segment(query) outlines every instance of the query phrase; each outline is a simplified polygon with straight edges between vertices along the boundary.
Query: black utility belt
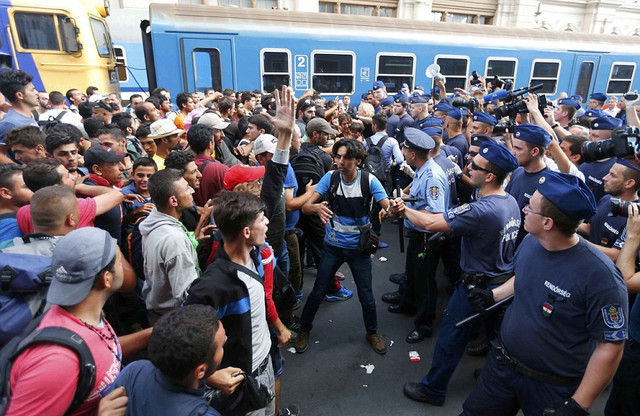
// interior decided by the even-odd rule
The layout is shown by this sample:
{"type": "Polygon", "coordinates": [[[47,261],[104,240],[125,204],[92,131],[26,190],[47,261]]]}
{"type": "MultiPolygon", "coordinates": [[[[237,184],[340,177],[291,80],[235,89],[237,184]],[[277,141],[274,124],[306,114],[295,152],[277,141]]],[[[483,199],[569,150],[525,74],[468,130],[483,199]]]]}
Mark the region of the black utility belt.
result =
{"type": "Polygon", "coordinates": [[[487,285],[487,284],[498,285],[502,284],[509,280],[513,275],[513,273],[506,273],[501,275],[495,276],[490,276],[485,274],[479,273],[470,273],[462,272],[462,284],[466,287],[470,285],[474,286],[483,287],[487,285]]]}
{"type": "Polygon", "coordinates": [[[257,377],[264,372],[269,362],[270,355],[268,354],[258,367],[254,372],[252,372],[251,376],[255,378],[257,377]]]}
{"type": "Polygon", "coordinates": [[[573,386],[578,385],[581,381],[583,377],[569,377],[547,374],[531,368],[524,365],[512,357],[501,342],[497,340],[492,340],[491,343],[493,349],[497,354],[497,358],[505,363],[517,372],[538,381],[545,383],[561,386],[573,386]]]}
{"type": "Polygon", "coordinates": [[[434,233],[426,232],[420,232],[413,230],[405,229],[405,236],[410,239],[417,239],[422,240],[426,238],[427,239],[434,235],[434,233]]]}

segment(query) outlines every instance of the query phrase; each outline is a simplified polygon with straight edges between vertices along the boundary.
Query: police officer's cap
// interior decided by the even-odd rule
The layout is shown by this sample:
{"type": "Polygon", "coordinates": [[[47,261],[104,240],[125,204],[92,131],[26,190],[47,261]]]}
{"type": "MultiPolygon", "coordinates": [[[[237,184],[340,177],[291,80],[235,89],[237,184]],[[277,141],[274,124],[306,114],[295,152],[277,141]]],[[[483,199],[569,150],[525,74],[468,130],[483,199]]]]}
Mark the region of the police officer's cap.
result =
{"type": "Polygon", "coordinates": [[[465,107],[461,107],[460,109],[459,107],[460,114],[461,112],[462,117],[468,117],[469,115],[468,109],[465,107]]]}
{"type": "Polygon", "coordinates": [[[486,113],[482,112],[477,112],[473,114],[473,120],[476,121],[481,122],[495,126],[498,122],[496,118],[486,113]]]}
{"type": "Polygon", "coordinates": [[[435,141],[426,133],[418,129],[411,127],[404,129],[405,139],[404,146],[415,150],[424,151],[428,151],[432,149],[436,146],[435,141]]]}
{"type": "Polygon", "coordinates": [[[442,128],[440,127],[426,127],[428,128],[424,128],[421,130],[427,134],[427,135],[432,136],[442,136],[442,128]]]}
{"type": "Polygon", "coordinates": [[[434,111],[450,112],[451,111],[455,108],[451,106],[451,105],[445,102],[441,101],[434,107],[434,111]]]}
{"type": "Polygon", "coordinates": [[[421,122],[419,124],[422,129],[429,127],[441,127],[444,125],[444,121],[440,118],[433,116],[428,116],[421,122]]]}
{"type": "Polygon", "coordinates": [[[431,89],[431,95],[439,94],[440,92],[440,91],[439,87],[435,87],[431,89]]]}
{"type": "Polygon", "coordinates": [[[592,109],[585,111],[584,115],[590,118],[596,118],[608,115],[603,111],[599,109],[592,109]]]}
{"type": "Polygon", "coordinates": [[[570,98],[566,98],[558,100],[558,105],[566,105],[576,108],[574,109],[578,109],[580,108],[580,104],[575,100],[570,98]]]}
{"type": "Polygon", "coordinates": [[[385,86],[384,82],[380,81],[375,81],[372,88],[374,91],[385,87],[385,86]]]}
{"type": "Polygon", "coordinates": [[[538,179],[538,191],[561,211],[568,216],[575,219],[584,219],[591,218],[596,212],[596,203],[594,195],[584,182],[579,178],[574,175],[557,172],[548,170],[538,179]]]}
{"type": "Polygon", "coordinates": [[[607,96],[605,94],[601,93],[593,93],[590,97],[590,99],[594,99],[594,100],[603,102],[607,100],[607,96]]]}
{"type": "Polygon", "coordinates": [[[507,148],[492,141],[483,142],[480,148],[479,154],[493,164],[507,172],[510,172],[514,170],[519,166],[516,158],[507,148]]]}
{"type": "MultiPolygon", "coordinates": [[[[461,120],[462,118],[462,114],[459,108],[451,108],[453,109],[449,110],[447,116],[452,118],[456,120],[461,120]]],[[[439,111],[446,111],[444,110],[436,110],[439,111]]]]}
{"type": "Polygon", "coordinates": [[[380,105],[383,106],[390,106],[393,102],[394,101],[393,98],[388,96],[389,97],[385,97],[382,101],[381,99],[380,105]]]}
{"type": "Polygon", "coordinates": [[[570,97],[568,98],[575,100],[579,102],[584,102],[583,96],[575,94],[577,95],[573,95],[570,97]]]}
{"type": "Polygon", "coordinates": [[[483,144],[481,143],[496,141],[491,138],[491,136],[484,134],[474,134],[471,136],[471,140],[470,145],[473,146],[477,146],[479,147],[483,144]]]}
{"type": "Polygon", "coordinates": [[[416,85],[414,88],[414,92],[415,90],[419,90],[424,92],[424,88],[420,85],[416,85]]]}
{"type": "Polygon", "coordinates": [[[409,101],[409,99],[403,94],[397,94],[394,98],[394,102],[397,103],[408,103],[409,101]]]}
{"type": "Polygon", "coordinates": [[[630,161],[625,160],[625,159],[618,158],[615,162],[623,165],[628,168],[632,169],[638,172],[640,172],[640,167],[634,164],[630,161]]]}
{"type": "Polygon", "coordinates": [[[415,95],[410,98],[410,102],[413,104],[425,104],[429,101],[428,100],[425,96],[419,95],[415,95]]]}
{"type": "Polygon", "coordinates": [[[621,126],[622,122],[620,119],[604,115],[606,116],[599,117],[595,119],[591,122],[591,130],[613,130],[621,126]]]}
{"type": "Polygon", "coordinates": [[[533,144],[539,146],[547,147],[552,139],[548,132],[543,128],[537,125],[531,124],[522,124],[515,127],[514,136],[516,138],[533,144]]]}

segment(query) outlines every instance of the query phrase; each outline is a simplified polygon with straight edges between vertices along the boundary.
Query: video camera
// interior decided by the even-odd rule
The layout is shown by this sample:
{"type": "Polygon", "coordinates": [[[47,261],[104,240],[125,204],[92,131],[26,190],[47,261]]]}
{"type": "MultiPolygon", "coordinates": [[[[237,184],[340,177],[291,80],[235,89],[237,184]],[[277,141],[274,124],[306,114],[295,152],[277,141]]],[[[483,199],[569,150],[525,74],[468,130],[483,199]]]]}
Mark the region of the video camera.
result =
{"type": "Polygon", "coordinates": [[[613,157],[619,157],[623,158],[629,156],[640,157],[640,131],[638,127],[626,125],[613,130],[612,137],[609,139],[592,142],[585,142],[582,147],[582,157],[585,162],[592,162],[613,157]]]}
{"type": "Polygon", "coordinates": [[[507,120],[502,122],[494,126],[492,132],[496,134],[513,133],[516,126],[516,124],[514,120],[510,119],[507,120]]]}
{"type": "Polygon", "coordinates": [[[474,98],[469,98],[471,99],[466,100],[462,97],[457,97],[452,100],[452,106],[455,107],[459,108],[460,107],[467,107],[470,113],[474,113],[479,106],[478,100],[474,98]]]}
{"type": "MultiPolygon", "coordinates": [[[[529,113],[526,104],[523,100],[523,94],[532,93],[542,88],[543,84],[541,83],[527,87],[523,87],[515,90],[503,90],[483,96],[486,104],[496,99],[498,99],[506,103],[499,107],[494,108],[494,116],[498,119],[500,119],[507,116],[513,120],[518,113],[529,113]]],[[[539,99],[539,108],[542,113],[548,104],[548,102],[543,94],[539,99]]]]}
{"type": "Polygon", "coordinates": [[[611,206],[612,206],[611,211],[611,216],[617,216],[628,217],[628,207],[635,202],[627,201],[617,198],[610,198],[611,206]]]}

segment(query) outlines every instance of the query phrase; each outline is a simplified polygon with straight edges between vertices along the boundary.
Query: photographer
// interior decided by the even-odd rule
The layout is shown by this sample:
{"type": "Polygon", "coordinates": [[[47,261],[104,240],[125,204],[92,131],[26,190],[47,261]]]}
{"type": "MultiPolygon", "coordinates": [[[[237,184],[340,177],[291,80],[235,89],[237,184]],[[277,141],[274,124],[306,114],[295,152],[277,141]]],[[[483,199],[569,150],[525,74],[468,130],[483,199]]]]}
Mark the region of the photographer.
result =
{"type": "Polygon", "coordinates": [[[625,112],[627,124],[633,126],[640,128],[640,103],[638,103],[638,94],[636,90],[627,94],[621,99],[621,103],[624,102],[625,112]]]}
{"type": "MultiPolygon", "coordinates": [[[[606,158],[591,162],[583,163],[580,167],[580,171],[585,175],[586,183],[592,191],[597,201],[604,195],[604,189],[602,179],[609,171],[616,159],[606,158]]],[[[622,124],[620,120],[607,116],[603,116],[593,120],[591,124],[590,134],[589,138],[591,142],[610,139],[614,130],[622,124]]]]}

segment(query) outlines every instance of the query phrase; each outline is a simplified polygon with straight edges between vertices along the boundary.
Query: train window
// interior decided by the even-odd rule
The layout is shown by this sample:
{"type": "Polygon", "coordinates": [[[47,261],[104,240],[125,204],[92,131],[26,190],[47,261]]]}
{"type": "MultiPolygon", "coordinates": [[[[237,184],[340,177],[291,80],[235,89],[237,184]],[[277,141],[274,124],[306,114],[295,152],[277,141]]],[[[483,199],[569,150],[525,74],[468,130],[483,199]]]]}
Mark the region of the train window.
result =
{"type": "Polygon", "coordinates": [[[489,57],[486,61],[486,65],[484,73],[486,79],[492,78],[496,76],[502,80],[511,80],[515,87],[515,80],[517,69],[517,59],[513,58],[495,58],[489,57]]]}
{"type": "Polygon", "coordinates": [[[354,92],[355,64],[355,55],[351,52],[318,52],[314,51],[312,54],[312,88],[323,94],[342,94],[346,93],[351,94],[354,92]]]}
{"type": "Polygon", "coordinates": [[[222,91],[222,79],[220,55],[220,50],[213,48],[195,48],[192,53],[194,72],[194,76],[195,92],[204,92],[205,89],[212,88],[216,91],[222,91]]]}
{"type": "Polygon", "coordinates": [[[90,18],[90,23],[97,49],[98,53],[101,57],[111,57],[111,40],[107,29],[103,21],[94,18],[90,18]]]}
{"type": "Polygon", "coordinates": [[[538,93],[555,94],[556,92],[558,79],[560,71],[560,61],[554,60],[534,60],[533,62],[529,86],[542,83],[544,87],[536,92],[538,93]]]}
{"type": "Polygon", "coordinates": [[[290,52],[284,48],[279,50],[264,50],[261,52],[262,56],[261,64],[262,82],[262,93],[271,93],[276,89],[280,90],[283,85],[291,86],[290,75],[290,52]]]}
{"type": "Polygon", "coordinates": [[[467,82],[469,62],[469,58],[465,56],[448,56],[438,55],[435,57],[435,61],[440,67],[440,73],[446,77],[446,81],[447,91],[453,92],[453,88],[458,88],[465,89],[467,82]]]}
{"type": "Polygon", "coordinates": [[[636,64],[634,63],[619,62],[612,65],[606,92],[608,94],[624,94],[630,91],[632,81],[633,81],[636,64]]]}
{"type": "Polygon", "coordinates": [[[377,61],[376,80],[384,82],[389,93],[394,93],[401,89],[403,83],[407,84],[413,89],[414,78],[415,74],[415,55],[410,55],[388,54],[380,53],[377,57],[377,61]]]}
{"type": "Polygon", "coordinates": [[[576,87],[575,94],[584,97],[588,97],[589,95],[590,86],[594,68],[595,68],[595,63],[592,61],[585,61],[581,63],[577,84],[576,87]]]}
{"type": "Polygon", "coordinates": [[[20,45],[23,49],[60,51],[60,46],[58,40],[58,34],[55,26],[54,15],[50,14],[34,13],[16,12],[14,17],[20,45]]]}

